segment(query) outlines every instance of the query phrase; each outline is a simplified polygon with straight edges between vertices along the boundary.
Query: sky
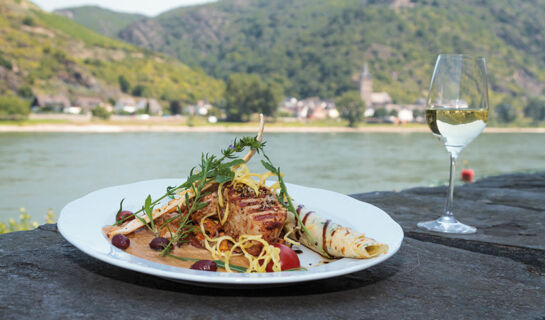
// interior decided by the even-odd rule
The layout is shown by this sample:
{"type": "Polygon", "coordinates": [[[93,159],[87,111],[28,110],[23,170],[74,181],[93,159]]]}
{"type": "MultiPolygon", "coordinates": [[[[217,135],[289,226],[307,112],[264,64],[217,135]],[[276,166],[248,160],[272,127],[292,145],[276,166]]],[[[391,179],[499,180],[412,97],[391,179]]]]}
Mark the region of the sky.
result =
{"type": "Polygon", "coordinates": [[[51,11],[55,9],[87,5],[95,5],[117,11],[146,14],[144,15],[153,16],[173,8],[209,2],[214,0],[155,0],[151,1],[147,0],[31,0],[36,4],[47,11],[51,11]]]}

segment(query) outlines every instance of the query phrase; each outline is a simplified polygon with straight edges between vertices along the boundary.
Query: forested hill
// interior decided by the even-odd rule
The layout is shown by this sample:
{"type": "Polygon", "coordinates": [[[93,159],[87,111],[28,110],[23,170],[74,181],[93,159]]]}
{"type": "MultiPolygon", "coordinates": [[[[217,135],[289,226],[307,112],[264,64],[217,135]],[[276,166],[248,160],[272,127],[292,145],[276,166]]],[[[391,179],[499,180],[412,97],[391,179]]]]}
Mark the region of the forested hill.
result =
{"type": "Polygon", "coordinates": [[[72,98],[78,96],[97,96],[104,100],[108,98],[115,99],[125,93],[133,95],[146,96],[166,100],[184,100],[188,101],[207,98],[212,101],[223,94],[224,83],[208,76],[201,70],[195,70],[182,63],[177,59],[134,46],[130,44],[98,34],[64,17],[43,11],[30,2],[23,0],[1,0],[0,8],[0,96],[8,91],[16,92],[21,96],[44,94],[64,95],[72,98]],[[124,89],[120,85],[120,77],[124,78],[124,89]]]}
{"type": "Polygon", "coordinates": [[[62,15],[79,23],[90,29],[110,37],[116,37],[119,31],[125,27],[137,21],[145,18],[145,16],[140,14],[124,13],[113,11],[96,6],[83,6],[79,7],[58,9],[53,12],[62,15]]]}
{"type": "Polygon", "coordinates": [[[223,0],[215,3],[172,10],[156,17],[139,21],[120,31],[119,37],[128,42],[177,57],[186,64],[203,68],[209,74],[223,79],[231,72],[259,73],[283,84],[287,94],[301,97],[318,96],[331,98],[356,85],[355,81],[365,61],[369,62],[370,70],[374,74],[374,91],[388,91],[397,102],[412,102],[423,95],[427,89],[437,53],[472,53],[485,55],[488,59],[493,104],[506,96],[535,95],[543,93],[545,76],[545,0],[518,1],[512,0],[477,0],[473,1],[425,0],[370,1],[354,0],[327,1],[323,0],[223,0]]]}

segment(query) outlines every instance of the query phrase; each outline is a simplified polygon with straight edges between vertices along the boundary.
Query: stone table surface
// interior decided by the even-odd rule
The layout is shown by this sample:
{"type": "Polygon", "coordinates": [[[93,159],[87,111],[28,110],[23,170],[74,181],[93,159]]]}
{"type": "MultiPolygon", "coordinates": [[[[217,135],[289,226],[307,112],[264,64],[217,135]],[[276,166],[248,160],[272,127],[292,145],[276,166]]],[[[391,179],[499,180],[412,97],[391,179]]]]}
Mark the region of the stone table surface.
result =
{"type": "Polygon", "coordinates": [[[369,269],[336,278],[309,282],[286,287],[242,289],[219,289],[198,287],[177,283],[116,267],[87,256],[64,240],[54,225],[44,225],[33,231],[17,232],[0,236],[0,319],[100,319],[105,318],[124,319],[382,319],[545,319],[545,239],[543,232],[545,213],[545,173],[506,175],[488,178],[456,189],[455,212],[465,223],[476,225],[480,230],[474,235],[447,236],[424,232],[415,228],[416,221],[434,218],[441,211],[446,191],[444,187],[411,189],[400,192],[376,192],[352,196],[358,199],[372,203],[388,212],[405,229],[406,237],[400,251],[390,259],[369,269]]]}

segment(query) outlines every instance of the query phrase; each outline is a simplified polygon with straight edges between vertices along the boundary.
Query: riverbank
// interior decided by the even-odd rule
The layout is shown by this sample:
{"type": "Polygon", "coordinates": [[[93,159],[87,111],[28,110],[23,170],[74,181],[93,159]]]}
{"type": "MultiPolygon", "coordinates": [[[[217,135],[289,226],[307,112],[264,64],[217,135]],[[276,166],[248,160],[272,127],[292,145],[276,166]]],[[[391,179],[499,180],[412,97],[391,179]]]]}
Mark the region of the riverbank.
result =
{"type": "MultiPolygon", "coordinates": [[[[255,131],[255,125],[236,125],[230,124],[226,125],[200,126],[172,125],[148,124],[76,124],[69,123],[47,124],[38,123],[36,124],[30,124],[27,123],[19,125],[14,124],[4,125],[0,124],[0,133],[5,132],[48,132],[101,133],[144,132],[251,132],[255,131]]],[[[269,124],[266,127],[268,132],[295,133],[326,133],[330,132],[341,133],[345,132],[378,133],[400,133],[423,132],[429,132],[429,128],[424,125],[364,125],[357,128],[352,128],[341,126],[293,126],[269,124]]],[[[512,128],[486,127],[485,133],[545,133],[545,127],[535,128],[512,128]]]]}

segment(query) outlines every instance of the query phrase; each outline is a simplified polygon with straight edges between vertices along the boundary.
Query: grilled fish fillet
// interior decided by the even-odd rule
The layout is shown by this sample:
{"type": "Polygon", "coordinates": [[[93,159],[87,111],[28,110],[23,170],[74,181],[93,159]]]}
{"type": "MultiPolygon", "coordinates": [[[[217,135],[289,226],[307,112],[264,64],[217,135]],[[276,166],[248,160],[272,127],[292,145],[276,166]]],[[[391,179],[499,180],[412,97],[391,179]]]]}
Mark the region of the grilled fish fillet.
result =
{"type": "Polygon", "coordinates": [[[235,187],[229,186],[224,189],[222,193],[224,200],[223,210],[228,210],[228,217],[224,225],[225,233],[236,239],[241,235],[262,235],[263,239],[269,242],[273,242],[278,239],[281,232],[287,216],[287,210],[278,201],[275,195],[268,189],[262,186],[259,190],[259,195],[256,195],[252,189],[244,185],[240,185],[235,187]]]}
{"type": "MultiPolygon", "coordinates": [[[[205,207],[192,213],[191,218],[194,223],[198,225],[202,218],[212,213],[217,213],[218,203],[217,186],[215,186],[211,193],[201,198],[200,202],[208,204],[205,207]]],[[[187,208],[182,206],[182,212],[186,212],[187,208]]],[[[192,205],[192,201],[190,199],[190,206],[192,205]]]]}

